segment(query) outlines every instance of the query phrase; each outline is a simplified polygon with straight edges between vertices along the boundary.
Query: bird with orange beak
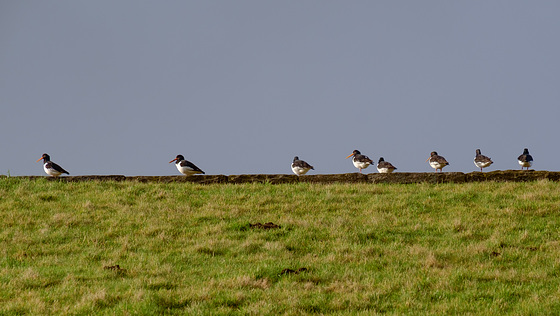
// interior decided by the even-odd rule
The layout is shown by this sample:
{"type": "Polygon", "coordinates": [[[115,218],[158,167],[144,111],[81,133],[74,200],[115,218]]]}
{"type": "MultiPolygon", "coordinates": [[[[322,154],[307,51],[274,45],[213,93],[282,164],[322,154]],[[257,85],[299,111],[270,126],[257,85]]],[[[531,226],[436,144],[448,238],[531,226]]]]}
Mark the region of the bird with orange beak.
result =
{"type": "Polygon", "coordinates": [[[368,157],[369,156],[364,155],[363,156],[359,150],[354,150],[352,154],[346,157],[346,159],[353,157],[352,161],[355,167],[358,168],[360,173],[362,173],[362,169],[366,168],[374,162],[368,157]]]}
{"type": "Polygon", "coordinates": [[[169,163],[175,162],[178,170],[181,173],[188,176],[188,175],[201,174],[205,174],[205,172],[203,171],[191,162],[186,160],[185,160],[184,156],[180,155],[177,155],[175,159],[171,160],[169,163]]]}
{"type": "Polygon", "coordinates": [[[432,151],[430,157],[425,161],[429,161],[430,166],[435,169],[436,174],[438,169],[439,169],[441,173],[444,166],[450,165],[449,164],[443,156],[438,155],[438,153],[434,151],[432,151]]]}
{"type": "Polygon", "coordinates": [[[41,158],[38,159],[37,162],[43,160],[44,165],[43,163],[44,170],[47,174],[53,177],[57,177],[61,175],[62,174],[69,174],[67,171],[57,164],[51,161],[50,162],[50,157],[48,154],[44,153],[41,158]]]}

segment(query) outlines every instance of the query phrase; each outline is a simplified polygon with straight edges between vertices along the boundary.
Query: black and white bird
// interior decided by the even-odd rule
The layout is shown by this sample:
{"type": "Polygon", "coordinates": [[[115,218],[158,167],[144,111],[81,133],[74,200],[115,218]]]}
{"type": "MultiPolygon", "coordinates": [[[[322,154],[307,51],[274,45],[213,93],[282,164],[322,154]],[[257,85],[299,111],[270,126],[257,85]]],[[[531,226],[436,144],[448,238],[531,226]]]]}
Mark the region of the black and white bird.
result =
{"type": "Polygon", "coordinates": [[[398,169],[394,166],[389,162],[385,161],[383,157],[380,157],[377,165],[377,169],[379,173],[391,173],[395,170],[398,169]]]}
{"type": "Polygon", "coordinates": [[[518,162],[521,166],[521,169],[522,171],[524,167],[526,167],[528,171],[530,166],[531,167],[532,166],[533,158],[529,153],[528,149],[526,147],[523,152],[523,154],[518,157],[518,162]]]}
{"type": "Polygon", "coordinates": [[[433,151],[432,153],[431,151],[430,157],[425,161],[429,161],[430,166],[435,169],[436,174],[438,169],[442,172],[443,167],[447,166],[449,164],[443,156],[439,156],[437,152],[433,151]]]}
{"type": "Polygon", "coordinates": [[[177,168],[179,172],[185,175],[204,174],[206,173],[203,171],[191,162],[186,160],[185,160],[184,156],[180,155],[177,155],[176,158],[169,162],[170,163],[175,162],[177,168]]]}
{"type": "Polygon", "coordinates": [[[45,172],[49,175],[53,177],[57,177],[61,175],[62,174],[70,174],[67,171],[57,164],[51,161],[50,160],[50,156],[46,153],[44,153],[41,158],[38,159],[37,162],[43,160],[43,167],[45,172]]]}
{"type": "Polygon", "coordinates": [[[358,150],[354,150],[352,154],[346,157],[346,159],[347,159],[353,156],[353,157],[352,161],[355,167],[358,168],[360,173],[362,173],[362,169],[368,168],[367,167],[371,164],[373,164],[373,162],[368,156],[362,155],[360,151],[358,150]]]}
{"type": "Polygon", "coordinates": [[[302,175],[306,174],[309,170],[314,170],[313,166],[309,165],[306,161],[300,160],[298,156],[295,156],[291,165],[291,168],[294,173],[299,176],[302,175]]]}
{"type": "Polygon", "coordinates": [[[481,171],[482,173],[482,169],[490,166],[493,162],[490,158],[486,156],[481,154],[481,150],[480,149],[476,149],[476,155],[474,159],[474,163],[481,171]]]}

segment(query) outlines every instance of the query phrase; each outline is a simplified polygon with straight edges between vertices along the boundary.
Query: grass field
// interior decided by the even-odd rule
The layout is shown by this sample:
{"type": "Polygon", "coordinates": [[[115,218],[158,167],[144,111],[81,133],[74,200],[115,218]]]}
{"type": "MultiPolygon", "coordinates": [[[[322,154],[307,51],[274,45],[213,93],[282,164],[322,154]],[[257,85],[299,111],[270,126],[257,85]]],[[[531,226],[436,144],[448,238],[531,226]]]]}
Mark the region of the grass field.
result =
{"type": "Polygon", "coordinates": [[[470,314],[501,315],[560,314],[560,184],[555,182],[380,185],[366,184],[285,184],[201,185],[185,183],[83,182],[70,183],[55,181],[3,178],[0,182],[0,314],[118,314],[267,315],[336,314],[340,315],[403,314],[470,314]],[[271,222],[279,227],[258,227],[250,224],[271,222]]]}

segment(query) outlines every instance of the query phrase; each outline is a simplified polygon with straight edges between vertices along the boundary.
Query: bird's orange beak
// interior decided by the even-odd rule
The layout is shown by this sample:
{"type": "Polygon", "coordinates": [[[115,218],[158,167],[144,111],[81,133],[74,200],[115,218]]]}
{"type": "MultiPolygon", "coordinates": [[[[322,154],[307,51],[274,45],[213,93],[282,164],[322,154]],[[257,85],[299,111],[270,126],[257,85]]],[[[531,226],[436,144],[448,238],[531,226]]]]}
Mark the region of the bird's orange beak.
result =
{"type": "Polygon", "coordinates": [[[346,159],[347,159],[353,156],[354,154],[352,152],[352,154],[346,157],[346,159]]]}
{"type": "Polygon", "coordinates": [[[431,158],[430,156],[427,160],[426,158],[426,162],[431,158]]]}
{"type": "Polygon", "coordinates": [[[42,157],[40,158],[35,162],[38,162],[42,160],[44,158],[42,157]]]}
{"type": "Polygon", "coordinates": [[[177,161],[177,158],[173,159],[173,160],[168,163],[171,163],[177,161]]]}

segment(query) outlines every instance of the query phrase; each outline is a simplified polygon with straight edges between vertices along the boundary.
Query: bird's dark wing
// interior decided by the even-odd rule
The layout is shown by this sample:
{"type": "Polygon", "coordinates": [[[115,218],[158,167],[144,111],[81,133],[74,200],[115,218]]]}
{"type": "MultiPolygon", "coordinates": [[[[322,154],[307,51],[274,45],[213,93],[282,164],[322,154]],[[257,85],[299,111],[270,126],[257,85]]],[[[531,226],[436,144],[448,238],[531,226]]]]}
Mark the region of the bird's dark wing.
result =
{"type": "Polygon", "coordinates": [[[307,169],[312,169],[314,170],[313,166],[310,165],[306,162],[302,160],[297,160],[293,162],[294,167],[306,168],[307,169]]]}
{"type": "Polygon", "coordinates": [[[531,155],[527,154],[523,154],[518,157],[518,159],[519,161],[524,162],[529,162],[533,161],[533,159],[531,155]]]}
{"type": "Polygon", "coordinates": [[[357,161],[366,163],[369,162],[371,164],[373,164],[373,162],[369,157],[365,155],[359,154],[360,155],[356,155],[356,159],[357,161]]]}
{"type": "Polygon", "coordinates": [[[202,172],[200,173],[205,174],[204,171],[203,171],[191,162],[186,160],[182,160],[180,164],[183,167],[188,167],[195,171],[202,172]]]}
{"type": "Polygon", "coordinates": [[[436,161],[441,164],[449,165],[449,164],[446,159],[442,156],[437,155],[439,156],[436,157],[436,161]]]}
{"type": "Polygon", "coordinates": [[[61,173],[66,174],[70,174],[67,171],[57,164],[53,162],[49,162],[48,164],[47,162],[47,168],[51,168],[61,173]]]}
{"type": "Polygon", "coordinates": [[[390,163],[386,161],[381,161],[383,162],[378,163],[378,166],[376,167],[381,168],[394,169],[398,169],[395,167],[390,163]]]}

